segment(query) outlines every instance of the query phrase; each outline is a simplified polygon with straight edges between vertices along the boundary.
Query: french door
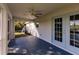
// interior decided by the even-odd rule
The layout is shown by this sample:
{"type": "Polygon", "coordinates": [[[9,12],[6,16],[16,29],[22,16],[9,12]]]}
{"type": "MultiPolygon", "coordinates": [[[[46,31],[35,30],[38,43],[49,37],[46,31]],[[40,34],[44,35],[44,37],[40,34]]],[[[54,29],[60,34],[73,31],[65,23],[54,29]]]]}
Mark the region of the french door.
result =
{"type": "Polygon", "coordinates": [[[64,43],[65,45],[63,38],[64,40],[64,36],[63,31],[64,30],[63,26],[64,20],[63,22],[63,17],[56,17],[58,18],[54,18],[53,23],[53,44],[54,44],[59,47],[64,47],[64,43]]]}
{"type": "Polygon", "coordinates": [[[79,54],[79,14],[75,14],[77,15],[72,15],[69,17],[70,25],[70,34],[69,47],[70,50],[77,54],[79,54]]]}
{"type": "Polygon", "coordinates": [[[53,28],[52,30],[54,31],[52,32],[53,34],[53,44],[61,48],[62,47],[66,50],[74,54],[79,54],[79,14],[74,14],[76,15],[69,15],[61,17],[55,17],[53,20],[53,24],[52,22],[53,26],[52,24],[53,28]]]}

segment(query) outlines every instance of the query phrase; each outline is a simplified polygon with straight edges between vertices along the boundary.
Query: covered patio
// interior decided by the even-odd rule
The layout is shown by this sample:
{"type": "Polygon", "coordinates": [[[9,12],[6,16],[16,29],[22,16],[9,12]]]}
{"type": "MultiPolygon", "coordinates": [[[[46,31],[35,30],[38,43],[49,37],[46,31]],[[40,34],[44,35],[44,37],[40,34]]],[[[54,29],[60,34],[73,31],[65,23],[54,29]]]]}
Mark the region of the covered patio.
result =
{"type": "Polygon", "coordinates": [[[5,3],[7,4],[1,3],[0,6],[0,28],[1,26],[0,33],[0,54],[3,55],[8,55],[6,54],[11,55],[64,55],[79,54],[79,4],[67,3],[66,4],[64,3],[60,4],[62,3],[5,3]],[[17,38],[16,39],[15,32],[16,32],[15,29],[15,21],[22,22],[22,21],[26,22],[24,24],[25,27],[22,28],[28,28],[28,32],[32,35],[24,35],[17,38]]]}

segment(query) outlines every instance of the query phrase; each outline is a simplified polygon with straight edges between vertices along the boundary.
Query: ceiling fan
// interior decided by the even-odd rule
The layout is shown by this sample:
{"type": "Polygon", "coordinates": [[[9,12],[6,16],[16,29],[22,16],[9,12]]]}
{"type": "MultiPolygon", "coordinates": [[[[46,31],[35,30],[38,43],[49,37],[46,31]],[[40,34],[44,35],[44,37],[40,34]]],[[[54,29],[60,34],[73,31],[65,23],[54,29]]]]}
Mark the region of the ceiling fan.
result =
{"type": "Polygon", "coordinates": [[[38,17],[42,15],[42,10],[36,10],[36,12],[33,8],[32,10],[32,14],[38,17]]]}
{"type": "Polygon", "coordinates": [[[34,19],[35,19],[41,16],[42,15],[43,15],[41,10],[37,10],[32,9],[25,11],[25,15],[28,17],[25,18],[34,19]]]}

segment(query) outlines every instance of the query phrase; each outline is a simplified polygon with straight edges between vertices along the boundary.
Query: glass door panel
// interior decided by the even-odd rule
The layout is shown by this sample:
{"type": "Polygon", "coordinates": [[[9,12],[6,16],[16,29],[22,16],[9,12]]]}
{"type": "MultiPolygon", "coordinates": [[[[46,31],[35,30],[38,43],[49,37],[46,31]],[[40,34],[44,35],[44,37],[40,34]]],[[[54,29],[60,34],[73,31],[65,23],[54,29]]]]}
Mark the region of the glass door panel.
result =
{"type": "Polygon", "coordinates": [[[79,14],[77,15],[70,16],[70,45],[75,47],[79,48],[79,14]]]}
{"type": "Polygon", "coordinates": [[[62,42],[62,18],[56,18],[55,21],[55,40],[61,42],[62,42]]]}

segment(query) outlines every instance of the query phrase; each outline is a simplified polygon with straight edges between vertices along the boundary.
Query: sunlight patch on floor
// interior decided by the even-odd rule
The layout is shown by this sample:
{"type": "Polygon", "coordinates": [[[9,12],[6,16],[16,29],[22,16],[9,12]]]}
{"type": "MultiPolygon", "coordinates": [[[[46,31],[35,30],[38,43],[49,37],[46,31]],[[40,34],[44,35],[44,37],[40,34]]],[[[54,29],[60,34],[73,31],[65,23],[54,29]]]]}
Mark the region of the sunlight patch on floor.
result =
{"type": "Polygon", "coordinates": [[[52,51],[47,51],[46,55],[47,54],[50,55],[55,53],[52,51]]]}

